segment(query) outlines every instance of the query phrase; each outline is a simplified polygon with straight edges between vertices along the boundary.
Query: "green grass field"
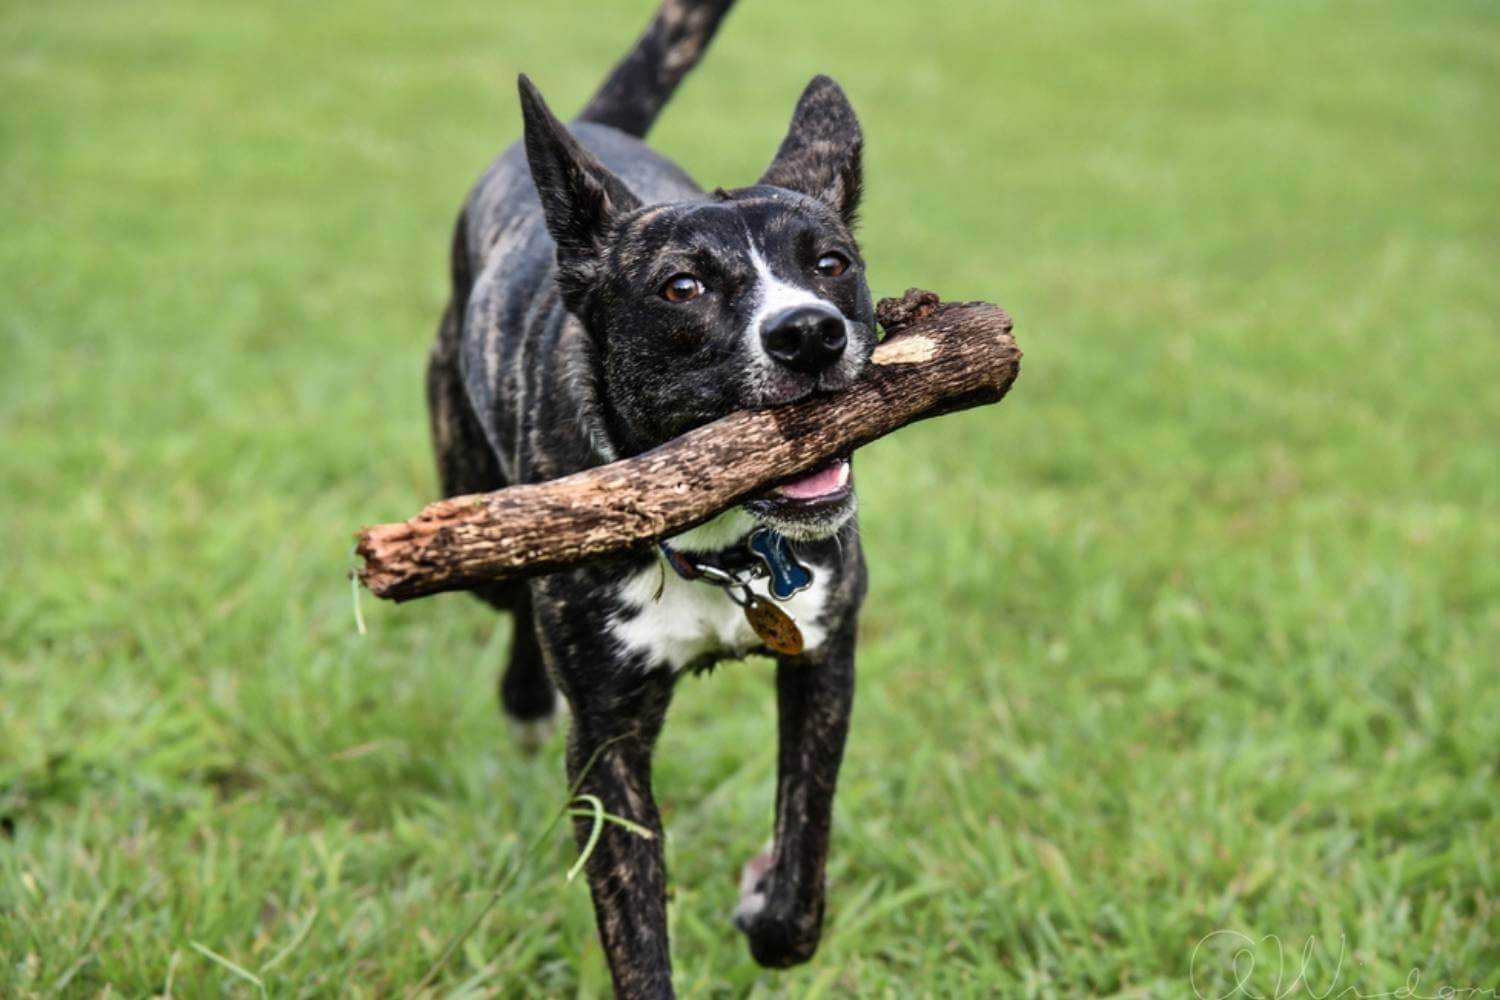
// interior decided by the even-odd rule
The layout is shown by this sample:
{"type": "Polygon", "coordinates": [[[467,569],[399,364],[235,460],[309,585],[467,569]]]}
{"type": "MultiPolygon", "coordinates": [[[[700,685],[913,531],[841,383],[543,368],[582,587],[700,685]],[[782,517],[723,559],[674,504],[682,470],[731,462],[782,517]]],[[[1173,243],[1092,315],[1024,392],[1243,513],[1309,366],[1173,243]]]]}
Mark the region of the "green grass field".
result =
{"type": "MultiPolygon", "coordinates": [[[[1488,3],[869,3],[858,8],[745,0],[653,137],[706,185],[750,183],[771,156],[800,88],[815,71],[838,76],[862,113],[869,142],[864,241],[878,295],[917,284],[1010,307],[1027,360],[1004,405],[914,427],[860,453],[864,530],[872,565],[853,732],[839,795],[825,942],[813,963],[785,974],[758,969],[729,923],[738,866],[770,834],[775,713],[767,662],[750,660],[683,683],[658,756],[679,990],[692,996],[1337,996],[1500,989],[1500,764],[1500,14],[1488,3]],[[1237,993],[1227,933],[1247,934],[1262,961],[1237,993]],[[1310,979],[1292,981],[1311,940],[1310,979]]],[[[347,573],[354,527],[407,514],[435,495],[420,376],[442,302],[449,225],[472,178],[518,131],[513,75],[528,70],[563,113],[576,107],[646,20],[650,0],[553,5],[51,2],[9,5],[0,21],[0,869],[0,996],[401,996],[428,974],[441,995],[601,996],[609,984],[569,836],[547,826],[562,801],[561,736],[530,758],[515,748],[493,698],[509,626],[462,596],[389,607],[363,599],[368,635],[356,634],[347,573]]]]}

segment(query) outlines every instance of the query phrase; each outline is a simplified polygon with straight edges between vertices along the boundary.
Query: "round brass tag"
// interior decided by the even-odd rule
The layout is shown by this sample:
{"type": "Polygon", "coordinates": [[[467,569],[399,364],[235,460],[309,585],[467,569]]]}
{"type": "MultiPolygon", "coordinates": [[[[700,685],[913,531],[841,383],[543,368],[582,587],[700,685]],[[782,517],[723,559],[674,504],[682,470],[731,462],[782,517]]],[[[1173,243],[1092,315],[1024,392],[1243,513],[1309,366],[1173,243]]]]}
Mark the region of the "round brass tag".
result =
{"type": "Polygon", "coordinates": [[[770,650],[785,655],[801,654],[804,648],[804,638],[794,619],[766,599],[755,596],[743,608],[746,619],[754,631],[770,650]]]}

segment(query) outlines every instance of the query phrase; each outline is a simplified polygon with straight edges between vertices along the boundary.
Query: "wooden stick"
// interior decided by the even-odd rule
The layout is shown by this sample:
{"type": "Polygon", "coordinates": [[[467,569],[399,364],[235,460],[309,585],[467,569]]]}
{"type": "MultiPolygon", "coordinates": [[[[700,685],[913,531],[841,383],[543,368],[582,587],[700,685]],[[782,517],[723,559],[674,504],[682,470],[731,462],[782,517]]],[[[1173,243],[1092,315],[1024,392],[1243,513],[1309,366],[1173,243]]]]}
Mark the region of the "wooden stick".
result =
{"type": "Polygon", "coordinates": [[[744,500],[919,419],[1001,400],[1018,374],[1021,354],[1011,335],[1011,318],[999,307],[984,303],[941,303],[933,293],[912,289],[901,299],[882,300],[876,314],[887,333],[858,382],[838,394],[765,410],[736,412],[635,457],[554,480],[437,501],[406,522],[372,526],[359,532],[357,552],[365,561],[358,578],[377,596],[401,601],[488,582],[550,572],[596,558],[638,549],[708,520],[744,500]]]}

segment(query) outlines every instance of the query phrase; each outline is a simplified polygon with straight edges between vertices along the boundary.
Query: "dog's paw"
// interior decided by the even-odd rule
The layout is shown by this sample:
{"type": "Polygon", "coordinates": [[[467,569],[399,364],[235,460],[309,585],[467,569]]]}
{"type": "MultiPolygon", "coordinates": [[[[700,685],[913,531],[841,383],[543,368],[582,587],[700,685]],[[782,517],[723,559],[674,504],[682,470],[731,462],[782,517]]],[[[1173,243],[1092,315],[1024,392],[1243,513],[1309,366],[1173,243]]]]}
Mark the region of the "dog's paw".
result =
{"type": "Polygon", "coordinates": [[[528,755],[536,754],[549,743],[556,728],[556,715],[550,715],[537,719],[523,720],[509,719],[508,724],[514,744],[524,753],[528,755]]]}
{"type": "Polygon", "coordinates": [[[515,744],[525,753],[529,755],[537,753],[549,743],[558,727],[559,720],[565,718],[570,710],[566,700],[558,693],[551,713],[540,717],[527,719],[520,719],[507,715],[507,721],[515,744]]]}
{"type": "Polygon", "coordinates": [[[798,901],[777,896],[773,882],[773,850],[769,847],[743,866],[740,881],[740,898],[733,917],[735,926],[746,935],[752,958],[763,967],[784,968],[809,961],[817,950],[821,932],[822,912],[821,897],[798,905],[798,901]]]}
{"type": "Polygon", "coordinates": [[[740,895],[733,917],[733,922],[738,929],[748,934],[755,919],[766,907],[766,882],[773,858],[771,846],[769,844],[763,851],[746,862],[741,871],[739,887],[740,895]]]}

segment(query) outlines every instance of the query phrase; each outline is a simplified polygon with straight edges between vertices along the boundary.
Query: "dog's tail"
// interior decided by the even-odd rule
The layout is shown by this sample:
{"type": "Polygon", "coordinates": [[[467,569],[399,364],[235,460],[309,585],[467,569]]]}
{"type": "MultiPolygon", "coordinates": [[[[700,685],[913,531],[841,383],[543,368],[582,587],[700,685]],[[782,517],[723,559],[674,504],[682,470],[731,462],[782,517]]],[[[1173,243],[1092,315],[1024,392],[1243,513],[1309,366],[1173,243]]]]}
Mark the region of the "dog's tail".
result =
{"type": "Polygon", "coordinates": [[[734,0],[664,0],[655,17],[630,51],[617,65],[580,114],[578,120],[610,126],[637,137],[644,137],[665,104],[684,77],[697,63],[734,0]]]}

